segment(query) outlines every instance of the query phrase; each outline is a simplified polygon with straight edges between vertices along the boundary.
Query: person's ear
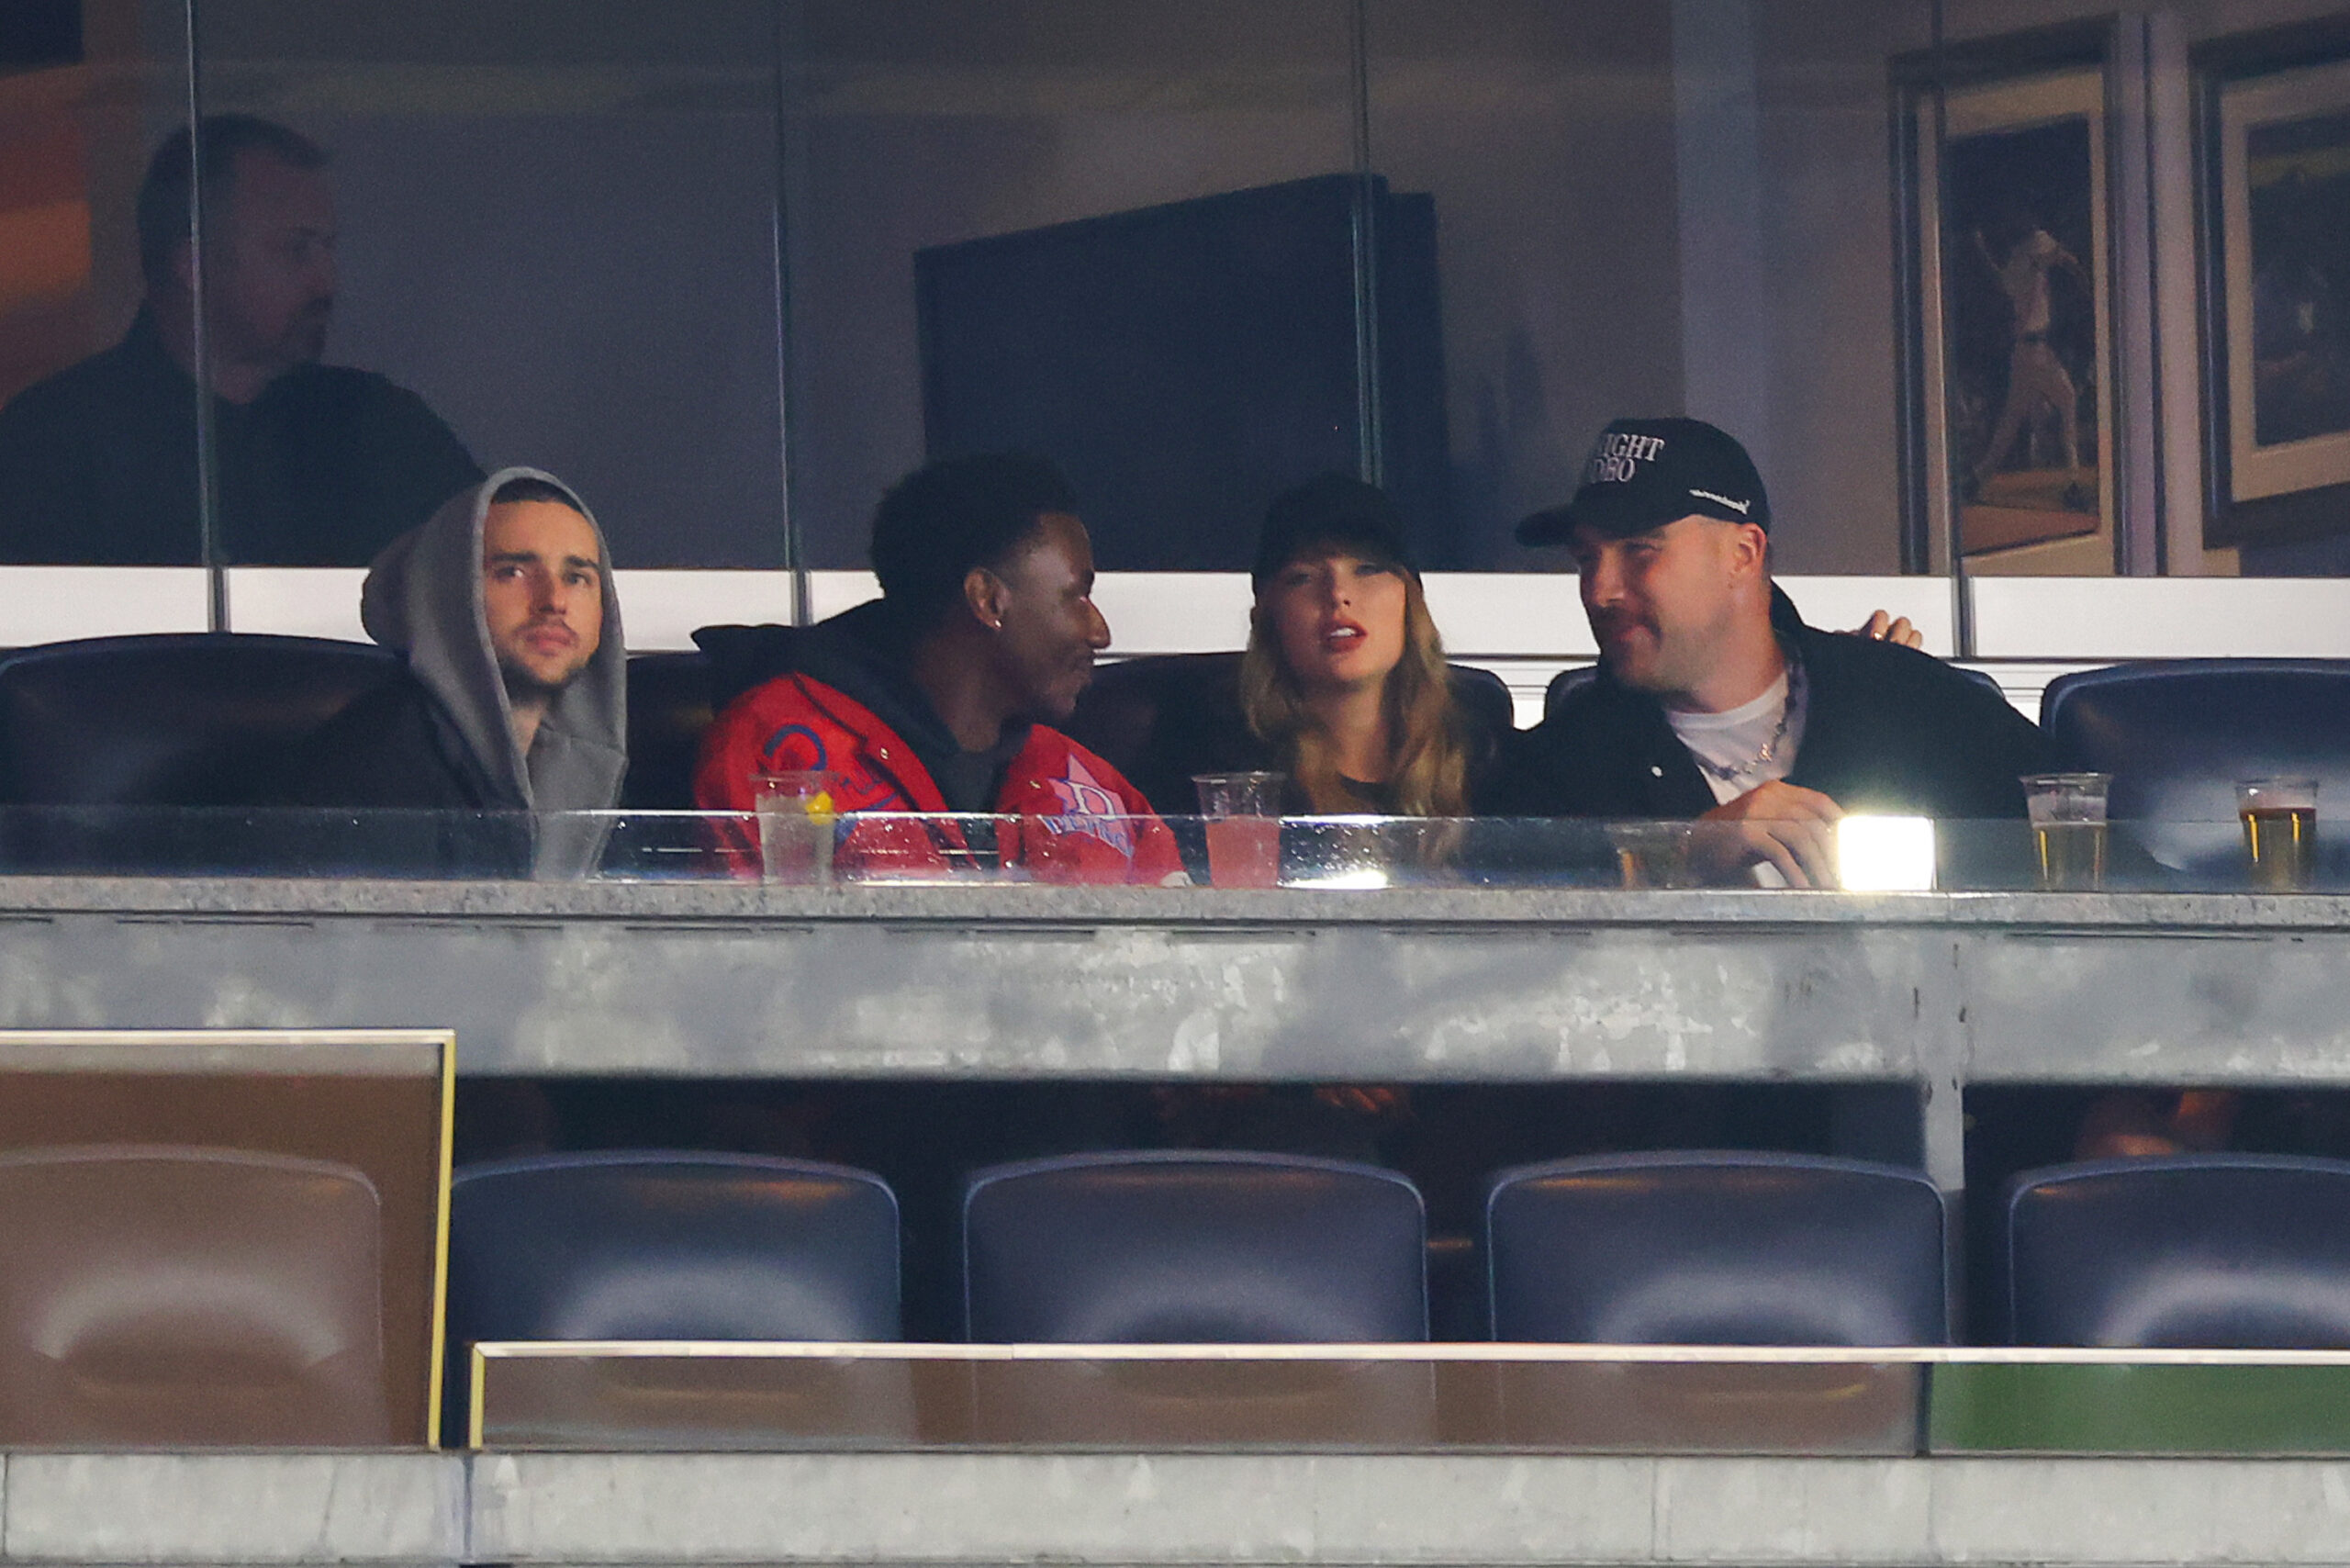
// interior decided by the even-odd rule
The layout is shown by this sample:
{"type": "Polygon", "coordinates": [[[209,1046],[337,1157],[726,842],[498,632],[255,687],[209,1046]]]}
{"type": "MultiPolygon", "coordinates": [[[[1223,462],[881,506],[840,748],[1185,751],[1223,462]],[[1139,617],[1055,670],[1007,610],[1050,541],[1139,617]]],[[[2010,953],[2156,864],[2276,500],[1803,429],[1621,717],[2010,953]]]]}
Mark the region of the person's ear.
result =
{"type": "Polygon", "coordinates": [[[180,241],[173,245],[171,252],[170,271],[176,288],[193,297],[196,282],[196,265],[193,242],[188,241],[180,241]]]}
{"type": "Polygon", "coordinates": [[[1749,522],[1733,524],[1731,560],[1735,570],[1740,575],[1759,575],[1767,567],[1769,535],[1760,525],[1749,522]]]}
{"type": "Polygon", "coordinates": [[[1008,605],[1009,591],[1002,579],[985,567],[975,567],[967,573],[963,585],[964,599],[970,612],[982,627],[991,631],[1002,631],[1008,605]]]}

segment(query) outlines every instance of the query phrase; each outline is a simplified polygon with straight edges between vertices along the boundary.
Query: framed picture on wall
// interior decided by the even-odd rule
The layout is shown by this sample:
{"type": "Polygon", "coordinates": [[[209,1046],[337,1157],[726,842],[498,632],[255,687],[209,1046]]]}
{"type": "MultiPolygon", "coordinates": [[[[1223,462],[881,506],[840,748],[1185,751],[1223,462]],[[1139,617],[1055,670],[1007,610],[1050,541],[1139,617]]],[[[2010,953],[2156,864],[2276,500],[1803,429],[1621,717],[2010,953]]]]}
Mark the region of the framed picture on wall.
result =
{"type": "Polygon", "coordinates": [[[2115,554],[2109,238],[2104,71],[2085,67],[1955,87],[1943,97],[1941,138],[1919,136],[1919,348],[1926,511],[1947,553],[1974,567],[2055,573],[2111,572],[2115,554]]]}
{"type": "Polygon", "coordinates": [[[2111,539],[2110,422],[2104,413],[2111,364],[2102,73],[2082,71],[1951,94],[1939,174],[1942,200],[1935,295],[1946,369],[1938,385],[1949,453],[1957,552],[1969,559],[2062,540],[2101,539],[2109,558],[2111,539]]]}
{"type": "Polygon", "coordinates": [[[2109,576],[2121,556],[2115,454],[2121,406],[2116,397],[2109,71],[2119,35],[2111,18],[1955,44],[1894,61],[1897,286],[1905,330],[1899,340],[1906,566],[1910,569],[2109,576]]]}
{"type": "Polygon", "coordinates": [[[2275,546],[2350,533],[2350,39],[2339,22],[2324,28],[2229,40],[2198,52],[2198,98],[2203,152],[2201,189],[2206,416],[2206,542],[2211,545],[2275,546]]]}

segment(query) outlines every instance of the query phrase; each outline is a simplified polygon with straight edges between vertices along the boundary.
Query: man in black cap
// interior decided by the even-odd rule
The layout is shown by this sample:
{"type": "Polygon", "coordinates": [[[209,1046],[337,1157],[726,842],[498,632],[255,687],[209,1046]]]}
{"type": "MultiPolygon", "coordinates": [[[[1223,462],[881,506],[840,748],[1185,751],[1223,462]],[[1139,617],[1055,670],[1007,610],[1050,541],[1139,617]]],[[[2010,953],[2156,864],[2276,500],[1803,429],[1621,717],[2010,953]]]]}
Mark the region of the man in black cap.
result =
{"type": "Polygon", "coordinates": [[[1835,886],[1831,824],[1849,810],[1960,819],[2023,816],[2020,777],[2048,766],[2040,731],[1991,689],[1899,642],[1824,633],[1806,625],[1770,577],[1768,498],[1750,456],[1728,433],[1697,420],[1617,420],[1601,434],[1572,500],[1520,523],[1521,543],[1567,545],[1576,559],[1583,603],[1602,654],[1598,675],[1517,743],[1501,795],[1508,814],[1708,820],[1730,825],[1699,842],[1708,869],[1718,875],[1759,866],[1762,880],[1797,887],[1835,886]]]}

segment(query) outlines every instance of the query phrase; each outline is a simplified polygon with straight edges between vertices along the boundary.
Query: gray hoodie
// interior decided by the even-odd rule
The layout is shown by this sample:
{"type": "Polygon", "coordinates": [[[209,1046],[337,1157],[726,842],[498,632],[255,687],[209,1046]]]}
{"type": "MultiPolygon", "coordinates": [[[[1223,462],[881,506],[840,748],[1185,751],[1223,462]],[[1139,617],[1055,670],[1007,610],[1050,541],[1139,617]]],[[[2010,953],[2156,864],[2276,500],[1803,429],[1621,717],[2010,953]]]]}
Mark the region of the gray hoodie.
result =
{"type": "MultiPolygon", "coordinates": [[[[425,524],[387,546],[373,562],[363,590],[362,622],[372,640],[404,654],[411,671],[446,711],[501,805],[541,812],[608,811],[616,807],[626,766],[626,651],[607,545],[591,512],[563,482],[535,468],[509,467],[452,498],[425,524]],[[501,486],[519,477],[555,484],[595,529],[603,560],[601,633],[598,648],[582,672],[554,698],[526,758],[514,741],[510,704],[487,633],[483,597],[483,523],[492,497],[501,486]]],[[[581,874],[590,868],[604,834],[555,831],[543,823],[535,859],[541,877],[581,874]]]]}

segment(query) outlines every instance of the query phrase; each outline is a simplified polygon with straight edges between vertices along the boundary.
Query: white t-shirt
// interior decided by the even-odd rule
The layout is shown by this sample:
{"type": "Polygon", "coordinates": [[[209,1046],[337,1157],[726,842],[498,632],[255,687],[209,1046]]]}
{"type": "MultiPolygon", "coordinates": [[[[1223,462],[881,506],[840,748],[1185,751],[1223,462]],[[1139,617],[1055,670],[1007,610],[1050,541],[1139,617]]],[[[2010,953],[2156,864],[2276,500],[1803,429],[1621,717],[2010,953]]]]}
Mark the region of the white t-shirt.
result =
{"type": "MultiPolygon", "coordinates": [[[[1804,729],[1807,705],[1803,683],[1785,673],[1762,694],[1740,707],[1718,713],[1666,711],[1667,720],[1676,735],[1700,765],[1698,769],[1718,803],[1728,802],[1769,781],[1784,779],[1792,770],[1804,729]],[[1778,733],[1783,713],[1786,722],[1784,734],[1778,733]],[[1766,760],[1759,756],[1768,745],[1771,754],[1766,760]]],[[[1751,868],[1755,885],[1765,888],[1785,888],[1785,879],[1774,866],[1764,863],[1751,868]]]]}
{"type": "Polygon", "coordinates": [[[1740,708],[1716,713],[1667,711],[1666,718],[1676,735],[1700,764],[1700,771],[1718,803],[1728,802],[1769,781],[1783,779],[1791,772],[1802,735],[1806,706],[1802,690],[1785,673],[1762,693],[1740,708]],[[1774,745],[1771,744],[1785,713],[1786,728],[1774,745]],[[1766,745],[1772,748],[1767,761],[1760,758],[1766,745]],[[1719,769],[1734,770],[1724,778],[1719,769]]]}

